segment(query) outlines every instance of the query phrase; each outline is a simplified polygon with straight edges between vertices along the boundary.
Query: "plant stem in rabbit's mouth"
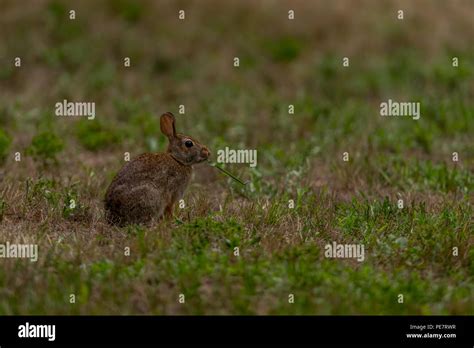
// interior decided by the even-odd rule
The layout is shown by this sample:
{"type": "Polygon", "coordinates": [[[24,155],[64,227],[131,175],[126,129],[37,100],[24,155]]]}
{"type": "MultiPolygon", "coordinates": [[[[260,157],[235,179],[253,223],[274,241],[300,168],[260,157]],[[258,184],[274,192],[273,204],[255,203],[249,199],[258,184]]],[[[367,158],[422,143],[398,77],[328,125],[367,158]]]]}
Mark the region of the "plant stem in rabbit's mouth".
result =
{"type": "Polygon", "coordinates": [[[250,182],[248,181],[244,182],[226,170],[218,166],[216,163],[212,162],[208,162],[209,165],[218,169],[222,172],[230,177],[242,185],[244,185],[244,186],[250,182]]]}

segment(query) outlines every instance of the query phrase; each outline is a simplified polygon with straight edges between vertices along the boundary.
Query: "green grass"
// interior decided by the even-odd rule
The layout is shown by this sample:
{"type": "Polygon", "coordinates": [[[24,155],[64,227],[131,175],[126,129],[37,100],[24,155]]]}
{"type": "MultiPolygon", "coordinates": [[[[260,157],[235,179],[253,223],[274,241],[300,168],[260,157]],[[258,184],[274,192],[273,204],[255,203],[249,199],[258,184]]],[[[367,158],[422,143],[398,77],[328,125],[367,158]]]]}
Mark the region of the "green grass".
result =
{"type": "Polygon", "coordinates": [[[12,140],[11,139],[9,135],[5,133],[1,128],[0,130],[0,162],[4,162],[9,153],[8,151],[12,140]]]}
{"type": "Polygon", "coordinates": [[[26,149],[27,154],[31,155],[35,160],[39,161],[44,164],[52,163],[57,163],[57,155],[64,149],[64,144],[61,138],[53,132],[49,131],[44,131],[35,135],[32,140],[30,146],[26,149]]]}
{"type": "Polygon", "coordinates": [[[120,142],[122,136],[119,130],[117,130],[114,126],[109,124],[107,125],[100,121],[90,122],[90,120],[82,120],[78,125],[76,134],[79,141],[86,149],[92,151],[96,151],[118,143],[120,142]]]}
{"type": "MultiPolygon", "coordinates": [[[[455,206],[444,207],[441,214],[427,212],[423,205],[412,205],[401,211],[387,200],[362,203],[354,198],[353,202],[335,206],[329,213],[314,205],[312,196],[307,196],[308,202],[299,202],[306,207],[313,207],[313,216],[304,223],[296,238],[289,245],[279,240],[287,232],[278,225],[305,212],[293,213],[284,208],[266,211],[250,208],[242,213],[254,213],[254,218],[228,218],[225,213],[217,213],[179,224],[173,223],[172,236],[162,237],[166,228],[148,229],[136,226],[89,242],[107,245],[114,240],[121,241],[113,246],[114,252],[103,257],[88,258],[89,247],[75,241],[75,232],[53,248],[54,252],[42,261],[41,268],[56,270],[42,274],[43,280],[49,286],[36,289],[33,296],[29,287],[15,287],[17,301],[3,301],[0,308],[3,313],[15,313],[27,309],[34,313],[60,313],[143,312],[161,314],[168,312],[174,296],[185,293],[187,304],[174,308],[178,314],[232,313],[251,314],[262,312],[277,314],[344,314],[349,313],[372,314],[434,314],[465,313],[473,308],[472,294],[474,285],[467,280],[473,276],[473,255],[462,257],[452,256],[452,245],[460,246],[460,255],[466,253],[469,232],[465,227],[472,214],[472,209],[465,211],[455,206]],[[329,231],[316,227],[321,217],[339,231],[343,240],[363,240],[369,254],[367,262],[354,266],[348,261],[335,261],[321,257],[321,241],[331,242],[332,238],[329,231]],[[68,293],[77,294],[76,305],[68,304],[68,293]],[[269,236],[267,225],[274,223],[276,236],[269,236]],[[122,294],[133,294],[138,291],[144,298],[129,298],[122,294]],[[295,304],[288,304],[288,294],[295,294],[295,304]],[[131,256],[124,256],[124,246],[131,247],[131,256]],[[397,300],[399,294],[404,294],[404,304],[399,304],[397,300]],[[234,255],[234,247],[239,247],[239,256],[234,255]],[[23,298],[30,298],[27,308],[23,298]],[[262,251],[262,240],[267,244],[262,251]]],[[[12,266],[25,268],[24,263],[13,260],[12,266]]],[[[13,275],[3,274],[4,282],[13,279],[13,275]]]]}

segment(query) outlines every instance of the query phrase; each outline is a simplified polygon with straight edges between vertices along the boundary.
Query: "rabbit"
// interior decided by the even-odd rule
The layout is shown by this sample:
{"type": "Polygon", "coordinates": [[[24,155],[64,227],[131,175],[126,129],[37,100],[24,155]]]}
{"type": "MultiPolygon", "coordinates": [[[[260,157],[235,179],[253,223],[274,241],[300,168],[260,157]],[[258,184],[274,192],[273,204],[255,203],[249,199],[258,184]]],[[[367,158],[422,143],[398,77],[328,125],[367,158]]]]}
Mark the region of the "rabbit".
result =
{"type": "Polygon", "coordinates": [[[183,195],[192,175],[192,165],[207,161],[211,154],[208,148],[189,136],[177,133],[175,127],[175,117],[170,111],[161,115],[160,122],[161,132],[168,137],[169,143],[166,153],[146,153],[137,157],[123,166],[112,181],[105,194],[105,202],[106,220],[111,224],[124,225],[132,223],[144,224],[172,216],[173,206],[183,195]]]}

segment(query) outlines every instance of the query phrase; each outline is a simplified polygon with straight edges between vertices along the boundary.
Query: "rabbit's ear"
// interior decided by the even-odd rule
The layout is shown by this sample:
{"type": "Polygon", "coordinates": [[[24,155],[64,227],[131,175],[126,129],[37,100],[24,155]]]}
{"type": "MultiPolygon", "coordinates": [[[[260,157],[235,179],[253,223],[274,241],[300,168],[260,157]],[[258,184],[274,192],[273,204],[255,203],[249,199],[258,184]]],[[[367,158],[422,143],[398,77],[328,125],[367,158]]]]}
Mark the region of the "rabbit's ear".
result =
{"type": "Polygon", "coordinates": [[[167,112],[162,115],[160,121],[160,126],[162,133],[166,135],[168,138],[172,138],[176,136],[175,124],[175,120],[174,116],[171,112],[167,112]]]}

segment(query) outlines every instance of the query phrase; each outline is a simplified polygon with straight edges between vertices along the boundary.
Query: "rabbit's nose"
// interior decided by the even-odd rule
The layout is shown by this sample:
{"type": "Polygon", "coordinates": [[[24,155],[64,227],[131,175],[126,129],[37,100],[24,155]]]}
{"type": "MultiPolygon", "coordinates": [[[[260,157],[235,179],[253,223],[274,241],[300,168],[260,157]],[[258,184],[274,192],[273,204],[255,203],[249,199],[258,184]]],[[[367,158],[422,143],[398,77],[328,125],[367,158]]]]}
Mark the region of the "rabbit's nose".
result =
{"type": "Polygon", "coordinates": [[[203,148],[201,152],[201,154],[202,156],[207,158],[210,157],[211,153],[210,152],[207,148],[203,148]]]}

